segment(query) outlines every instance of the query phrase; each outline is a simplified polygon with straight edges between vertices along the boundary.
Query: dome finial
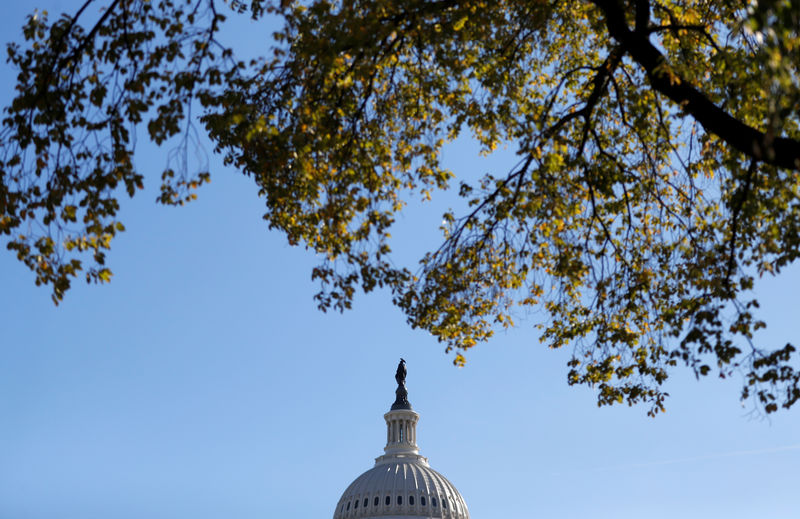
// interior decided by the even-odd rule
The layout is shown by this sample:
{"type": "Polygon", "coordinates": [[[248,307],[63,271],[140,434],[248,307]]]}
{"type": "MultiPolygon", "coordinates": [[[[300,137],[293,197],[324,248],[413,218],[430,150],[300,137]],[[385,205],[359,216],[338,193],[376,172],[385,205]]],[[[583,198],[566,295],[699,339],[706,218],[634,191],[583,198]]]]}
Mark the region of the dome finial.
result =
{"type": "Polygon", "coordinates": [[[404,409],[412,409],[407,397],[408,393],[405,384],[407,372],[405,365],[405,360],[401,357],[395,376],[398,386],[396,390],[396,401],[391,405],[391,410],[404,409]]]}

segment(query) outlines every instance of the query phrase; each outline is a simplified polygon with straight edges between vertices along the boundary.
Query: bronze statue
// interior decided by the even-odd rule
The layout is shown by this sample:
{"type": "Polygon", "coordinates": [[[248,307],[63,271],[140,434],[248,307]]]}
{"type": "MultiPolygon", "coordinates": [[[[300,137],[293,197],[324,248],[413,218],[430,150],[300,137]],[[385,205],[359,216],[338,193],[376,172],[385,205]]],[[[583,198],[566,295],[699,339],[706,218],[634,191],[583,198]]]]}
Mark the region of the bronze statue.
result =
{"type": "Polygon", "coordinates": [[[396,371],[395,378],[398,385],[396,392],[396,399],[391,408],[392,410],[401,409],[411,409],[411,406],[407,398],[408,393],[405,384],[407,372],[405,365],[405,360],[401,358],[396,371]]]}
{"type": "Polygon", "coordinates": [[[401,358],[396,371],[395,378],[399,386],[404,386],[407,372],[405,365],[405,359],[401,358]]]}

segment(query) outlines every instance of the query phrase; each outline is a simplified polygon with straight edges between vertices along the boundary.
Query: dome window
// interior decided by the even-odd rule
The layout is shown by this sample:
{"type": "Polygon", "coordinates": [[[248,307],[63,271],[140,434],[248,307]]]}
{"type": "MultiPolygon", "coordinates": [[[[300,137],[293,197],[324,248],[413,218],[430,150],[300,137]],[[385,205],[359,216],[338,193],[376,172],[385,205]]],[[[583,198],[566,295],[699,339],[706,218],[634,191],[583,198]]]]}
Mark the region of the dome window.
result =
{"type": "Polygon", "coordinates": [[[352,503],[348,502],[346,508],[346,509],[348,512],[350,508],[350,504],[352,503]]]}
{"type": "Polygon", "coordinates": [[[374,499],[374,503],[373,506],[378,506],[379,504],[379,498],[377,495],[374,499]]]}
{"type": "Polygon", "coordinates": [[[357,509],[359,505],[359,501],[357,498],[354,502],[354,509],[357,509]]]}
{"type": "Polygon", "coordinates": [[[403,496],[399,495],[397,497],[397,505],[402,505],[402,497],[403,496]]]}
{"type": "Polygon", "coordinates": [[[367,507],[368,505],[368,498],[364,498],[363,505],[363,507],[367,507]]]}
{"type": "Polygon", "coordinates": [[[447,509],[447,499],[445,498],[446,499],[442,499],[442,507],[445,509],[447,509]]]}
{"type": "Polygon", "coordinates": [[[421,506],[426,506],[426,500],[425,496],[421,496],[420,500],[421,504],[421,506]]]}
{"type": "Polygon", "coordinates": [[[387,495],[385,499],[385,505],[390,505],[391,501],[391,500],[390,496],[387,495]]]}
{"type": "Polygon", "coordinates": [[[433,507],[437,507],[437,501],[436,497],[431,497],[431,502],[433,507]]]}
{"type": "Polygon", "coordinates": [[[409,505],[414,505],[414,496],[412,495],[410,496],[409,497],[409,505]]]}

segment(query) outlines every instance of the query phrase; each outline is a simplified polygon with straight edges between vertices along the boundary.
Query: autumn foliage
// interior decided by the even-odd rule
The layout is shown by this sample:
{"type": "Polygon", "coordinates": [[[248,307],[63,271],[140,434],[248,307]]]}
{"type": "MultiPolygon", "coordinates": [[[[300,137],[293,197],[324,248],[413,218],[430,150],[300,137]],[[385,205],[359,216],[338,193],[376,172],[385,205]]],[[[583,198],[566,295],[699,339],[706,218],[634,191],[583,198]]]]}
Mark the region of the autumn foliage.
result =
{"type": "Polygon", "coordinates": [[[698,375],[743,376],[743,398],[751,397],[768,413],[800,399],[793,347],[755,344],[753,333],[763,325],[750,291],[757,276],[774,275],[797,259],[800,242],[800,33],[800,11],[794,2],[703,0],[503,0],[314,1],[279,5],[257,0],[112,0],[100,7],[87,0],[76,12],[51,19],[38,12],[26,20],[24,41],[8,44],[9,59],[18,71],[16,99],[5,109],[0,138],[0,228],[10,248],[60,300],[79,272],[92,282],[111,279],[103,254],[123,225],[116,219],[121,194],[135,195],[146,179],[134,168],[132,126],[141,125],[154,143],[177,142],[177,151],[166,156],[159,203],[183,204],[210,175],[185,165],[180,150],[192,145],[192,124],[203,128],[227,163],[252,178],[265,201],[268,225],[321,256],[313,275],[323,286],[317,297],[321,309],[348,309],[357,291],[385,287],[413,326],[429,330],[463,363],[463,353],[532,308],[540,309],[541,341],[551,348],[572,347],[568,381],[596,387],[599,404],[646,402],[651,415],[664,409],[663,383],[673,366],[686,365],[698,375]],[[393,263],[390,230],[399,211],[414,209],[407,202],[455,188],[469,206],[467,213],[446,212],[441,246],[423,257],[415,272],[393,263]],[[468,134],[486,154],[507,143],[517,150],[517,163],[470,183],[475,172],[451,171],[440,161],[443,145],[468,134]],[[217,38],[220,26],[232,15],[279,22],[273,45],[261,59],[246,62],[217,38]]]}

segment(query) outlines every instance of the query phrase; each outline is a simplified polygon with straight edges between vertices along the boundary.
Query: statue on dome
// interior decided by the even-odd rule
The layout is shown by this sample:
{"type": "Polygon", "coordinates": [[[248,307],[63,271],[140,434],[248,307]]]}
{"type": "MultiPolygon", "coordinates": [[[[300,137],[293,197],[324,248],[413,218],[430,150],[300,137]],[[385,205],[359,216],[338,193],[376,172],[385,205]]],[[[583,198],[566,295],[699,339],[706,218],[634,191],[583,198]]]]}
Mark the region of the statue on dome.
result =
{"type": "Polygon", "coordinates": [[[405,359],[401,358],[396,371],[395,378],[399,386],[404,386],[407,372],[405,365],[405,359]]]}
{"type": "Polygon", "coordinates": [[[411,409],[411,406],[407,398],[408,393],[405,384],[407,372],[405,365],[405,360],[401,358],[397,368],[395,376],[398,386],[396,390],[396,399],[391,408],[392,410],[399,409],[411,409]]]}

